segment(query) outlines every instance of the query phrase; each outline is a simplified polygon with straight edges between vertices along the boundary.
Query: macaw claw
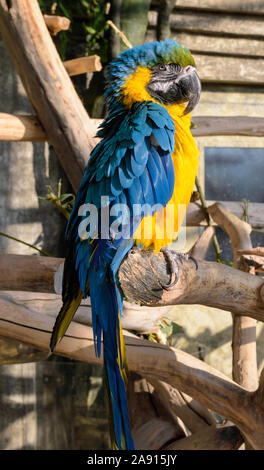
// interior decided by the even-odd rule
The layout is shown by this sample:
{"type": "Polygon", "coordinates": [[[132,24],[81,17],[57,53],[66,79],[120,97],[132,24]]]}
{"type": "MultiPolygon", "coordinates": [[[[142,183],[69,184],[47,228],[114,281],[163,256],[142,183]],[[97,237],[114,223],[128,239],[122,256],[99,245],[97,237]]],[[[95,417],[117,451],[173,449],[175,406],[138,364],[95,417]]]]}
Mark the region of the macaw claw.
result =
{"type": "Polygon", "coordinates": [[[166,247],[162,247],[160,251],[162,252],[165,258],[168,263],[170,272],[171,279],[169,284],[162,284],[162,287],[166,290],[168,290],[176,285],[179,279],[179,263],[183,264],[183,260],[187,260],[191,259],[194,263],[197,271],[198,265],[197,260],[187,253],[177,253],[174,251],[170,250],[166,247]]]}

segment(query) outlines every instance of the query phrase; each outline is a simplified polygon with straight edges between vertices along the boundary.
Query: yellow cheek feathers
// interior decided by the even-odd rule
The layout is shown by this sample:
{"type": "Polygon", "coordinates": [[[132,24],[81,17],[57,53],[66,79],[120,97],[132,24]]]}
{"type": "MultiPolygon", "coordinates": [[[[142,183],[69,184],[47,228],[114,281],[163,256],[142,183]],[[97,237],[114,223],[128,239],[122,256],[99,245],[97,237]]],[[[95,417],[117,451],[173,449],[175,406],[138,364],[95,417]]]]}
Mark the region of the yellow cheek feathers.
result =
{"type": "Polygon", "coordinates": [[[187,127],[190,127],[190,115],[182,116],[185,109],[185,104],[180,104],[164,105],[155,99],[147,92],[146,87],[149,82],[151,78],[151,72],[149,68],[143,67],[138,67],[135,73],[131,74],[126,80],[122,87],[121,98],[122,102],[126,107],[130,108],[135,102],[150,101],[154,102],[164,107],[169,113],[173,118],[179,116],[186,123],[187,127]]]}
{"type": "Polygon", "coordinates": [[[150,101],[148,100],[154,101],[150,94],[147,91],[145,87],[149,82],[151,77],[151,73],[149,68],[143,67],[138,67],[137,71],[129,76],[126,81],[122,88],[122,101],[125,106],[130,108],[135,102],[150,101]]]}

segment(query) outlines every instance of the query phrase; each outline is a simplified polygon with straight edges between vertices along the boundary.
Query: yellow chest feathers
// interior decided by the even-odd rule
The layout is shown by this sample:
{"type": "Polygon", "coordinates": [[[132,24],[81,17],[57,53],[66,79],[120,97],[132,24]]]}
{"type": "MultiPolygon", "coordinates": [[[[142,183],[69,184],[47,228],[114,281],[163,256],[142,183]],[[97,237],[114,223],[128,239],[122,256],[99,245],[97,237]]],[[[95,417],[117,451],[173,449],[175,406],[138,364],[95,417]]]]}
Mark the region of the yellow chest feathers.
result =
{"type": "Polygon", "coordinates": [[[181,226],[190,200],[194,185],[199,163],[199,153],[197,147],[190,131],[191,118],[190,114],[183,115],[185,108],[184,104],[170,105],[164,105],[154,99],[146,90],[146,86],[149,82],[151,77],[151,73],[149,69],[144,67],[139,67],[136,72],[128,78],[122,88],[122,101],[125,106],[129,108],[136,102],[149,101],[153,101],[166,108],[175,123],[175,144],[172,156],[175,174],[175,183],[173,195],[167,206],[161,211],[152,216],[144,217],[134,235],[135,240],[138,244],[142,244],[145,248],[153,246],[156,252],[163,246],[167,245],[177,238],[178,232],[181,226]]]}
{"type": "Polygon", "coordinates": [[[137,244],[142,244],[144,248],[152,247],[158,252],[162,246],[166,246],[176,239],[184,219],[185,214],[191,197],[199,164],[199,152],[194,140],[190,131],[190,115],[182,116],[184,109],[183,105],[166,107],[173,119],[175,124],[175,142],[174,151],[172,154],[175,176],[175,180],[174,191],[171,199],[165,208],[158,212],[152,217],[150,216],[144,217],[134,235],[137,244]],[[181,113],[178,111],[181,107],[181,113]]]}

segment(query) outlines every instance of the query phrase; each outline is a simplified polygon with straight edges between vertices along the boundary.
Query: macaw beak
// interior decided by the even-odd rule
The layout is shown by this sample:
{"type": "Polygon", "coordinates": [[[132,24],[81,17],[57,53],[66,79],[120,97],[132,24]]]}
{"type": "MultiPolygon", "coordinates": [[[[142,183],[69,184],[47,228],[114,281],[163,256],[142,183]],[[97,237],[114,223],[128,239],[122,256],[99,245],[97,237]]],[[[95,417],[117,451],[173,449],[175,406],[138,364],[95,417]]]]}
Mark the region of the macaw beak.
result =
{"type": "Polygon", "coordinates": [[[187,101],[188,103],[185,109],[184,114],[185,115],[191,112],[195,107],[199,101],[200,97],[201,89],[201,83],[197,73],[195,67],[191,66],[186,66],[188,67],[183,68],[180,74],[179,73],[175,82],[180,88],[182,96],[184,97],[184,101],[187,101]]]}

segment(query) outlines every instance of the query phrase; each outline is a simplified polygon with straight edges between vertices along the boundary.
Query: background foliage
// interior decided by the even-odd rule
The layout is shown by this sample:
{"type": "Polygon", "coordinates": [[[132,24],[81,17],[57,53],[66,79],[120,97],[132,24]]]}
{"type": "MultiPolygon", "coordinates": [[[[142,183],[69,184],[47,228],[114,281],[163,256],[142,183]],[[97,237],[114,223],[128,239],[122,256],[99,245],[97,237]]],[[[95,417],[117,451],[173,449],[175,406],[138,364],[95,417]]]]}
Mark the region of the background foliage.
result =
{"type": "Polygon", "coordinates": [[[69,31],[64,31],[59,34],[57,44],[60,53],[63,60],[66,58],[69,45],[73,42],[79,41],[86,42],[87,47],[87,51],[89,55],[96,53],[100,56],[103,63],[107,62],[107,53],[108,43],[106,33],[109,27],[106,23],[106,2],[103,0],[59,0],[55,2],[54,0],[39,0],[40,7],[43,13],[65,16],[71,20],[71,25],[69,31]]]}

